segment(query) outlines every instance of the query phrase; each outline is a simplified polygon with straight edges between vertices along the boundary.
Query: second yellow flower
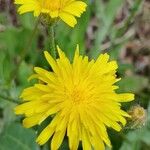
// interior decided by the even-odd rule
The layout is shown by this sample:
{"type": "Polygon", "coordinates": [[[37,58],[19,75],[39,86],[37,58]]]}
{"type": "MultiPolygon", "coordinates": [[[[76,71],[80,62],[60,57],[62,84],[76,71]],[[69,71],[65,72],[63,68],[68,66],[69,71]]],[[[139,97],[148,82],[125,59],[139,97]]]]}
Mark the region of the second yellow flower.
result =
{"type": "Polygon", "coordinates": [[[22,14],[28,12],[34,12],[34,16],[38,16],[41,14],[47,14],[52,18],[59,18],[61,19],[70,26],[73,27],[74,27],[77,22],[76,18],[74,17],[80,17],[82,13],[86,10],[86,3],[82,2],[83,1],[71,0],[15,0],[15,4],[19,4],[21,5],[18,10],[20,14],[22,14]]]}

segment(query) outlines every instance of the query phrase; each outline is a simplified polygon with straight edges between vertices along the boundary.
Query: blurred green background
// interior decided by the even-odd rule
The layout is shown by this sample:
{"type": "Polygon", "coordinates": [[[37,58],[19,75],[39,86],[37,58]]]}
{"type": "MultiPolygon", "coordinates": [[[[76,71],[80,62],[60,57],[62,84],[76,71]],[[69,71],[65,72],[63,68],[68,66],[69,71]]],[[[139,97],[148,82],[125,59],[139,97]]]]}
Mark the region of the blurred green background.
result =
{"type": "MultiPolygon", "coordinates": [[[[87,10],[78,21],[78,23],[73,30],[61,21],[55,28],[55,39],[57,44],[63,49],[71,61],[77,44],[80,44],[80,54],[87,55],[91,58],[96,58],[101,53],[109,52],[111,59],[115,59],[118,61],[119,67],[117,75],[123,79],[118,83],[121,87],[119,91],[124,92],[133,92],[136,96],[134,102],[123,105],[124,109],[129,110],[131,106],[138,104],[144,108],[147,113],[147,117],[145,119],[145,124],[140,128],[129,129],[131,128],[124,129],[120,134],[109,129],[109,133],[113,146],[112,150],[150,150],[150,69],[150,0],[87,0],[88,6],[87,10]]],[[[13,0],[0,0],[0,150],[49,150],[49,144],[42,147],[39,147],[35,142],[37,128],[31,129],[26,129],[21,126],[21,117],[15,116],[13,109],[20,100],[18,97],[22,89],[32,84],[27,82],[27,78],[33,73],[33,66],[41,66],[48,69],[48,65],[45,60],[43,54],[43,50],[49,50],[49,38],[46,30],[40,22],[38,25],[38,29],[32,37],[37,20],[32,14],[18,15],[17,12],[17,7],[13,4],[13,0]]],[[[64,142],[60,150],[68,150],[67,141],[64,142]]]]}

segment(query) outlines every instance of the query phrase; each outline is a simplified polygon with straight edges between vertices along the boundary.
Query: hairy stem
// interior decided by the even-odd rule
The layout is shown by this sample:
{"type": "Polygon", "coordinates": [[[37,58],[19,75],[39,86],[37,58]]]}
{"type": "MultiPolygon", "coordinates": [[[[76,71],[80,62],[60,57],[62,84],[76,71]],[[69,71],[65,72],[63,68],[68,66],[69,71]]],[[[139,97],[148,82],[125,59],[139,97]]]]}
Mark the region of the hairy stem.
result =
{"type": "Polygon", "coordinates": [[[54,26],[55,25],[51,25],[48,30],[49,39],[50,47],[50,53],[55,60],[56,58],[56,53],[55,40],[54,26]]]}

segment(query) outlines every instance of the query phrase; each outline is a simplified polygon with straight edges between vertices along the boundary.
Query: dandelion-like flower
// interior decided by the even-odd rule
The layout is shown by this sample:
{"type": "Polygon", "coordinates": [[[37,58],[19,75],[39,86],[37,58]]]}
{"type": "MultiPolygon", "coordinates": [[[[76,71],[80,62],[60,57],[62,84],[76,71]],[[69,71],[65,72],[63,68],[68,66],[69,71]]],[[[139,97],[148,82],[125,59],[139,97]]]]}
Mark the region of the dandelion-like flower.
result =
{"type": "Polygon", "coordinates": [[[72,64],[69,60],[61,50],[57,46],[59,57],[57,60],[54,60],[50,54],[46,51],[44,52],[46,59],[50,65],[53,71],[48,71],[44,69],[37,67],[34,68],[35,73],[30,78],[30,80],[34,78],[38,79],[40,82],[31,87],[25,89],[21,95],[24,101],[21,105],[17,106],[15,109],[16,114],[24,114],[26,118],[23,121],[23,125],[28,128],[36,125],[40,125],[47,117],[51,116],[52,120],[47,126],[40,134],[37,139],[37,142],[41,145],[47,142],[51,138],[51,150],[57,150],[60,146],[66,134],[69,140],[69,146],[70,150],[77,150],[80,141],[82,144],[83,150],[91,150],[92,148],[95,150],[104,150],[105,144],[111,147],[111,144],[107,132],[107,127],[115,129],[116,131],[120,131],[122,127],[127,123],[125,117],[130,117],[127,113],[121,109],[121,105],[120,102],[126,102],[130,101],[134,99],[134,95],[130,93],[126,93],[118,94],[114,91],[119,87],[114,84],[121,79],[116,79],[116,74],[117,65],[116,61],[109,61],[109,54],[101,54],[96,61],[94,60],[89,61],[87,56],[83,57],[84,56],[79,55],[79,49],[77,45],[74,58],[72,64]]]}
{"type": "Polygon", "coordinates": [[[74,17],[80,17],[81,15],[85,10],[87,5],[83,2],[79,0],[15,0],[15,4],[17,4],[21,5],[18,10],[20,14],[22,14],[28,12],[34,12],[34,16],[38,16],[41,14],[48,14],[52,19],[56,18],[60,18],[61,19],[70,26],[73,27],[74,27],[77,22],[76,18],[74,17]]]}

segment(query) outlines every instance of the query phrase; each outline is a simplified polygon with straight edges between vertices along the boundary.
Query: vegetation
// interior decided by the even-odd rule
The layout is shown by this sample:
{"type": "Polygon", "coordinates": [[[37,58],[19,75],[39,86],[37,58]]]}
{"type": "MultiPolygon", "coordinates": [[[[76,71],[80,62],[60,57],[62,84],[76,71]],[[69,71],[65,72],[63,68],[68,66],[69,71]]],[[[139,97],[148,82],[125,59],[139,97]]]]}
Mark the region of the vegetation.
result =
{"type": "MultiPolygon", "coordinates": [[[[112,60],[115,59],[118,61],[119,67],[117,75],[123,79],[118,83],[120,87],[119,92],[130,92],[135,93],[135,101],[131,102],[127,104],[123,104],[123,108],[128,111],[132,110],[132,106],[140,106],[144,108],[144,116],[140,122],[135,122],[135,120],[130,120],[124,129],[119,133],[109,129],[109,134],[112,144],[112,150],[150,150],[150,77],[150,43],[148,39],[150,38],[149,17],[149,13],[150,2],[146,0],[86,0],[88,7],[86,12],[78,19],[78,23],[73,30],[60,20],[59,24],[55,28],[55,41],[62,49],[71,61],[74,55],[74,50],[77,43],[80,45],[80,53],[83,55],[88,55],[92,59],[97,58],[100,53],[109,53],[112,60]]],[[[48,68],[47,62],[43,59],[43,51],[50,49],[48,32],[40,21],[31,14],[17,15],[17,6],[15,6],[11,0],[0,0],[0,150],[49,150],[49,143],[41,147],[35,143],[36,133],[37,130],[42,130],[44,126],[40,128],[36,127],[32,129],[26,129],[21,126],[22,117],[19,117],[14,114],[14,107],[22,101],[19,97],[22,90],[32,84],[27,81],[28,77],[33,73],[33,67],[38,66],[48,68]]],[[[66,139],[59,150],[67,150],[69,146],[66,139]]]]}

